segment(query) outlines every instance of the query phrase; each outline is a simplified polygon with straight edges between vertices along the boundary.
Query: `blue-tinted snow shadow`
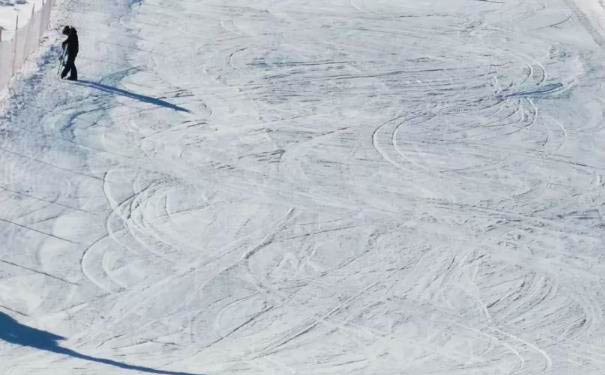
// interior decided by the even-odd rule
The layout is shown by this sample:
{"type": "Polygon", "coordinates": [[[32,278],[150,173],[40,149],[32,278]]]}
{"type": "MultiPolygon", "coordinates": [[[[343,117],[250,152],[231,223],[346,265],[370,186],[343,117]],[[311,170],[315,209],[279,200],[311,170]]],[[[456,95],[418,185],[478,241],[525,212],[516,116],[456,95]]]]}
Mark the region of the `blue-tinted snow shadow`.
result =
{"type": "Polygon", "coordinates": [[[80,353],[60,346],[57,342],[65,339],[63,337],[44,331],[40,330],[21,324],[9,316],[0,312],[0,340],[16,345],[47,351],[83,360],[95,362],[128,370],[154,374],[173,375],[204,375],[182,372],[166,371],[140,366],[133,365],[108,359],[95,357],[80,353]]]}
{"type": "Polygon", "coordinates": [[[177,111],[191,113],[188,109],[179,106],[160,99],[136,93],[122,89],[97,82],[90,81],[86,80],[80,80],[73,83],[83,86],[88,87],[102,91],[110,94],[123,96],[146,103],[171,109],[177,111]]]}

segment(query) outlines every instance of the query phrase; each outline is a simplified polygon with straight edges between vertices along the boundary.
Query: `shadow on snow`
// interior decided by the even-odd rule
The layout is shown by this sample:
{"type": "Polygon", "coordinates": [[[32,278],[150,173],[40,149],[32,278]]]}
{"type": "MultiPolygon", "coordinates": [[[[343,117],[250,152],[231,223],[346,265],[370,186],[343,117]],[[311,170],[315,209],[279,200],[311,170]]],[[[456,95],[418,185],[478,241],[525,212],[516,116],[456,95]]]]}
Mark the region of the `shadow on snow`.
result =
{"type": "Polygon", "coordinates": [[[118,95],[137,100],[145,103],[172,109],[176,111],[189,113],[191,112],[187,109],[179,106],[160,99],[135,93],[122,89],[97,82],[90,81],[86,80],[80,80],[73,83],[83,86],[92,88],[111,94],[118,95]]]}
{"type": "Polygon", "coordinates": [[[95,362],[128,370],[136,371],[154,374],[173,375],[203,375],[181,372],[166,371],[146,367],[133,365],[108,359],[95,357],[83,354],[60,346],[57,341],[64,340],[64,337],[40,330],[21,324],[9,316],[0,312],[0,339],[9,343],[64,355],[83,360],[95,362]]]}

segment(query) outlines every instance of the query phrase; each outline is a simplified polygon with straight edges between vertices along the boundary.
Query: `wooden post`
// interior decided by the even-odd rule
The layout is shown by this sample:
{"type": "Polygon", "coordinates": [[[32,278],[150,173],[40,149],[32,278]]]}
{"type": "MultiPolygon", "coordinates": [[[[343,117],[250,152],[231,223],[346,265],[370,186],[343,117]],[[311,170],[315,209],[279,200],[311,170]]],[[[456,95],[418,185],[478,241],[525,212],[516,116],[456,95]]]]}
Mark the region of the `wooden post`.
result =
{"type": "Polygon", "coordinates": [[[16,21],[15,32],[13,40],[14,45],[13,48],[13,58],[11,76],[14,75],[16,68],[16,58],[17,52],[18,36],[19,16],[17,13],[16,21]]]}
{"type": "Polygon", "coordinates": [[[24,51],[24,61],[30,55],[32,47],[31,39],[32,39],[31,33],[35,14],[35,2],[34,2],[32,7],[32,11],[30,17],[28,21],[25,40],[24,51]]]}
{"type": "Polygon", "coordinates": [[[39,40],[41,40],[43,35],[46,30],[45,23],[46,25],[46,19],[47,1],[43,2],[42,7],[40,11],[40,17],[39,15],[40,20],[39,31],[39,40]]]}

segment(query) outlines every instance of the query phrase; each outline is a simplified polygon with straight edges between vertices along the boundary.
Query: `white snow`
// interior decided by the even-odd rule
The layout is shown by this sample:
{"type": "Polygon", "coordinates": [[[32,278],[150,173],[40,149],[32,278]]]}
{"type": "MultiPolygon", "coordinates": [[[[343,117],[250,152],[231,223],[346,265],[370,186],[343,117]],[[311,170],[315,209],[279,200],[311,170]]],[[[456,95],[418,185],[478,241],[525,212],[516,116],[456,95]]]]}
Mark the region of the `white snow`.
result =
{"type": "Polygon", "coordinates": [[[604,278],[605,164],[603,10],[587,0],[446,1],[382,0],[223,1],[215,0],[65,0],[57,7],[55,25],[75,24],[80,34],[79,84],[56,80],[56,47],[41,57],[39,72],[17,83],[0,126],[0,201],[0,373],[9,375],[182,374],[351,374],[602,375],[605,367],[604,278]]]}

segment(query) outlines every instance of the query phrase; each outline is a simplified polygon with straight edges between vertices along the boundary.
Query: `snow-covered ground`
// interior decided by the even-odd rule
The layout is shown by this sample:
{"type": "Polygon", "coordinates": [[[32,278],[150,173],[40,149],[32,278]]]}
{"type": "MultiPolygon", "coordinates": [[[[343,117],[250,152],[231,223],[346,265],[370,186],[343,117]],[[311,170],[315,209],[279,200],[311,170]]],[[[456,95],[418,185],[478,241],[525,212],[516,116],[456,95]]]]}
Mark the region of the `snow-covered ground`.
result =
{"type": "Polygon", "coordinates": [[[605,364],[605,255],[604,251],[605,165],[603,10],[588,0],[437,1],[395,0],[231,0],[65,0],[57,7],[55,27],[68,23],[78,27],[81,44],[79,84],[56,80],[56,48],[43,55],[38,73],[17,83],[0,126],[0,201],[0,373],[9,375],[146,374],[285,374],[602,375],[605,364]]]}

